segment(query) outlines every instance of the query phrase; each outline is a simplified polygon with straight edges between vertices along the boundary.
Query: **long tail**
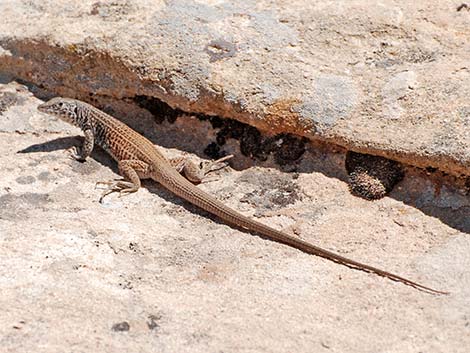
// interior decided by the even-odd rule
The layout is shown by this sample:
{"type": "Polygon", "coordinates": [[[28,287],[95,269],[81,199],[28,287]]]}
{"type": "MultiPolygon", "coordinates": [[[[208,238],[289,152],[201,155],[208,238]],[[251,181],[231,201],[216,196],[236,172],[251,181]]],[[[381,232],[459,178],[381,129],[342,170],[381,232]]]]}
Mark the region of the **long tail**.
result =
{"type": "Polygon", "coordinates": [[[258,222],[248,219],[247,225],[253,225],[253,221],[257,223],[257,229],[254,231],[278,242],[283,243],[307,253],[319,256],[340,264],[356,269],[376,274],[413,287],[430,293],[445,295],[449,294],[448,292],[437,290],[415,282],[403,277],[381,269],[347,258],[309,243],[297,238],[291,236],[287,234],[273,229],[258,222]]]}
{"type": "Polygon", "coordinates": [[[375,267],[352,260],[299,239],[282,232],[249,218],[226,206],[218,200],[192,184],[176,172],[173,173],[163,180],[158,180],[161,184],[180,197],[199,207],[208,212],[217,216],[226,222],[233,226],[243,228],[249,231],[255,232],[269,239],[291,246],[304,252],[322,257],[332,261],[349,267],[367,272],[373,273],[410,286],[423,291],[435,294],[445,295],[450,293],[444,291],[440,291],[420,284],[395,274],[379,269],[375,267]]]}

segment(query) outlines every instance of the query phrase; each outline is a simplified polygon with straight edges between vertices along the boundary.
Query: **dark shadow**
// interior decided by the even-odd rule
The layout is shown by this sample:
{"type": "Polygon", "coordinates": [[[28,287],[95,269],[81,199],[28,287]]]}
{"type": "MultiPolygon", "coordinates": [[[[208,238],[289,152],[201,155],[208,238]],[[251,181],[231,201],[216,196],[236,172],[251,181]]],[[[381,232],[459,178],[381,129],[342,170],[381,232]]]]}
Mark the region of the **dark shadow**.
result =
{"type": "Polygon", "coordinates": [[[142,186],[149,190],[152,193],[160,197],[166,201],[170,202],[174,204],[182,207],[186,210],[191,213],[197,214],[206,218],[208,218],[217,223],[222,225],[226,225],[227,223],[222,221],[214,215],[206,211],[179,197],[168,190],[156,182],[149,180],[142,180],[142,186]]]}
{"type": "Polygon", "coordinates": [[[435,190],[433,197],[429,198],[430,190],[424,190],[424,186],[419,189],[409,184],[417,184],[412,182],[408,178],[415,178],[425,184],[430,178],[424,171],[413,167],[408,167],[409,173],[399,185],[402,188],[396,188],[388,196],[405,204],[415,208],[427,215],[438,219],[449,226],[463,233],[470,234],[470,195],[463,195],[459,192],[453,177],[445,176],[438,177],[433,179],[435,190]],[[468,200],[468,205],[450,205],[447,201],[439,199],[441,195],[440,190],[443,185],[447,186],[451,191],[452,197],[457,199],[459,198],[468,200]],[[445,204],[438,207],[437,202],[445,204]]]}
{"type": "Polygon", "coordinates": [[[73,146],[78,146],[82,143],[83,139],[78,136],[72,136],[70,137],[63,137],[42,143],[32,145],[22,150],[17,151],[17,153],[30,153],[47,152],[51,152],[61,150],[65,150],[73,146]]]}
{"type": "MultiPolygon", "coordinates": [[[[17,151],[17,153],[31,153],[46,152],[50,152],[69,149],[75,146],[80,147],[83,142],[83,137],[79,136],[73,136],[69,137],[63,137],[48,141],[43,143],[37,144],[32,145],[22,150],[17,151]]],[[[99,147],[94,149],[90,157],[95,160],[101,164],[113,170],[113,172],[118,173],[117,163],[103,150],[99,147]]]]}
{"type": "Polygon", "coordinates": [[[9,82],[13,81],[13,79],[11,75],[4,73],[0,73],[0,84],[6,84],[11,83],[9,82]]]}
{"type": "Polygon", "coordinates": [[[428,206],[420,207],[413,203],[406,203],[420,210],[427,215],[439,219],[444,223],[455,229],[467,234],[470,234],[470,206],[462,207],[456,210],[449,207],[445,208],[440,208],[432,206],[428,206]]]}

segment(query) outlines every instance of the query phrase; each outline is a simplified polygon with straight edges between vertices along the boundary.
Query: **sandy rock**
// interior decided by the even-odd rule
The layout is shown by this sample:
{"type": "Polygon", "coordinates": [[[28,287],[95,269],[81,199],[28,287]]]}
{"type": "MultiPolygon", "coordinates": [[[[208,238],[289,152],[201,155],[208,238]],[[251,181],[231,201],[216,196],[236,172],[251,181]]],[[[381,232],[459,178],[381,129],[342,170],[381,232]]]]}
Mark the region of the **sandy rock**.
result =
{"type": "MultiPolygon", "coordinates": [[[[348,191],[344,167],[345,151],[308,143],[294,173],[281,172],[271,158],[250,167],[251,159],[238,154],[231,163],[240,167],[218,171],[219,179],[199,186],[246,215],[343,255],[401,274],[433,287],[451,292],[450,296],[434,296],[377,276],[353,270],[232,228],[211,218],[151,182],[145,182],[140,192],[121,198],[110,196],[101,205],[98,201],[101,191],[95,187],[96,181],[118,178],[116,164],[98,148],[84,164],[71,159],[69,148],[80,143],[78,130],[37,111],[38,101],[25,86],[13,82],[0,86],[0,103],[5,109],[0,115],[0,323],[0,352],[124,351],[129,352],[385,352],[466,352],[469,345],[470,291],[470,232],[468,187],[460,189],[447,177],[433,179],[424,172],[408,168],[406,177],[388,197],[372,202],[352,196],[348,191]]],[[[184,151],[202,156],[204,148],[214,137],[214,130],[208,122],[184,116],[158,124],[149,116],[128,121],[132,126],[163,146],[161,150],[166,156],[175,156],[184,151]]]]}
{"type": "Polygon", "coordinates": [[[132,100],[139,96],[155,97],[187,113],[201,113],[237,119],[272,134],[287,132],[336,144],[357,152],[379,155],[417,166],[438,168],[455,175],[469,174],[470,158],[469,113],[470,80],[469,59],[470,16],[468,10],[454,1],[385,1],[375,4],[365,1],[243,1],[93,1],[14,1],[0,3],[0,72],[18,77],[57,93],[103,104],[105,98],[132,100]]]}

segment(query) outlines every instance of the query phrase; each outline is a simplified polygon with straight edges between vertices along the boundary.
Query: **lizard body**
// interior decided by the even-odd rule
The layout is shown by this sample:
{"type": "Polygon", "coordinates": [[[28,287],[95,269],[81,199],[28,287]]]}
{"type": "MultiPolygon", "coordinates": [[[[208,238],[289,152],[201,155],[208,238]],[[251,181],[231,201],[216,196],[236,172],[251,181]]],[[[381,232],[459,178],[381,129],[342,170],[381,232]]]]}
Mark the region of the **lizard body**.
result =
{"type": "Polygon", "coordinates": [[[218,217],[230,225],[260,234],[264,237],[290,246],[307,253],[319,256],[343,265],[379,275],[409,285],[418,289],[438,294],[446,294],[446,292],[438,291],[389,272],[347,258],[309,243],[280,231],[247,217],[225,205],[187,180],[157,149],[150,141],[118,120],[88,104],[77,100],[58,97],[40,105],[38,109],[42,112],[56,116],[65,121],[82,129],[85,136],[85,141],[76,159],[83,161],[90,155],[95,144],[100,146],[118,162],[119,172],[124,177],[124,181],[109,182],[110,186],[102,197],[112,192],[128,193],[137,191],[141,185],[140,179],[152,179],[160,184],[173,193],[196,206],[218,217]]]}

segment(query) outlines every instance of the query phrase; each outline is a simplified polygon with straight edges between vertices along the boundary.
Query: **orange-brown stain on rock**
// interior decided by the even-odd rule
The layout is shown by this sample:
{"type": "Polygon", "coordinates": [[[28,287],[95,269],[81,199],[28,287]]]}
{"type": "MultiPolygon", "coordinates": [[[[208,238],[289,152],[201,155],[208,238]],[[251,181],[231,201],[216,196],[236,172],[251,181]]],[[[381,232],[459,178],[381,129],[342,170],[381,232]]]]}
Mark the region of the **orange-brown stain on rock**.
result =
{"type": "Polygon", "coordinates": [[[274,134],[288,132],[302,135],[314,131],[314,125],[312,121],[307,121],[301,117],[299,113],[295,111],[294,106],[301,104],[301,100],[297,98],[290,98],[286,99],[281,99],[277,100],[272,104],[266,108],[266,113],[264,117],[265,123],[274,134]]]}

